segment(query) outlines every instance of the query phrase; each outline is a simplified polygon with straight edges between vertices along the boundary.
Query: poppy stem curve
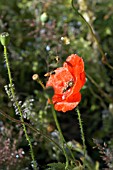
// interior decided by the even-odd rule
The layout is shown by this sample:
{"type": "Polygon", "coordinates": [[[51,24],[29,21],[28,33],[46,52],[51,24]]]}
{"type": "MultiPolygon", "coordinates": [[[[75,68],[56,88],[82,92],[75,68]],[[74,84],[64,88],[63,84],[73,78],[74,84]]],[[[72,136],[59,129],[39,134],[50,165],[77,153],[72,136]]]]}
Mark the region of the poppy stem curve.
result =
{"type": "Polygon", "coordinates": [[[86,24],[90,31],[92,36],[94,39],[97,45],[99,51],[102,57],[101,58],[102,63],[108,66],[108,69],[109,67],[112,71],[113,70],[113,66],[108,63],[106,56],[106,54],[103,50],[96,35],[94,29],[92,27],[80,12],[75,8],[74,4],[74,0],[72,0],[71,3],[72,7],[77,15],[79,15],[86,24]]]}

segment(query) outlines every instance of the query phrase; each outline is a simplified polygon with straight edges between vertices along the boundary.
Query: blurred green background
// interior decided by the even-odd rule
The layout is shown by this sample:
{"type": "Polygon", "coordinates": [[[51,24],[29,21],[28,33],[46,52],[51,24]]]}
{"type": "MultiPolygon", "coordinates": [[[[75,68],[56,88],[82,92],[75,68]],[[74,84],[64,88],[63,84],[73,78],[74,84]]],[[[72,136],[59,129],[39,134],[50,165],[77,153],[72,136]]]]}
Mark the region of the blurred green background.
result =
{"type": "MultiPolygon", "coordinates": [[[[97,45],[91,33],[86,24],[79,15],[76,14],[71,5],[71,0],[11,0],[0,0],[0,33],[5,32],[9,32],[11,39],[8,48],[8,53],[13,80],[19,100],[22,101],[25,121],[31,124],[36,128],[50,135],[50,137],[59,142],[59,138],[52,115],[50,106],[48,105],[46,96],[41,86],[36,82],[32,80],[32,75],[37,73],[45,85],[47,80],[44,74],[62,65],[62,64],[69,55],[76,53],[84,59],[87,78],[87,82],[81,91],[82,95],[82,100],[79,106],[83,121],[85,137],[89,158],[92,160],[88,161],[95,166],[96,162],[98,162],[100,169],[105,168],[113,168],[113,162],[111,161],[113,158],[113,90],[113,70],[106,65],[102,63],[102,58],[97,45]],[[92,149],[96,145],[104,145],[106,154],[99,153],[100,148],[92,149]],[[108,161],[108,164],[103,160],[105,157],[108,161]],[[96,142],[92,141],[96,138],[96,142]],[[107,156],[111,158],[109,161],[107,156]],[[103,154],[104,158],[101,157],[103,154]]],[[[92,27],[106,56],[107,62],[111,65],[113,65],[113,4],[112,0],[74,0],[75,9],[79,10],[92,27]]],[[[4,157],[0,156],[0,167],[4,170],[12,170],[16,164],[16,170],[25,169],[32,169],[31,160],[27,143],[20,125],[13,123],[0,115],[0,153],[4,153],[4,157]],[[5,150],[8,145],[9,151],[5,150]],[[14,157],[10,155],[13,153],[14,157]]],[[[46,164],[63,160],[62,154],[57,149],[51,142],[33,132],[28,127],[28,132],[31,137],[36,158],[40,169],[47,169],[46,164]]],[[[80,149],[82,143],[76,111],[75,110],[65,113],[57,113],[58,117],[64,136],[67,141],[73,141],[79,144],[80,149]]],[[[8,77],[3,54],[3,47],[0,45],[0,109],[16,119],[19,119],[18,114],[16,115],[11,103],[3,87],[8,84],[8,77]]],[[[80,153],[75,153],[76,157],[80,159],[80,153]]]]}

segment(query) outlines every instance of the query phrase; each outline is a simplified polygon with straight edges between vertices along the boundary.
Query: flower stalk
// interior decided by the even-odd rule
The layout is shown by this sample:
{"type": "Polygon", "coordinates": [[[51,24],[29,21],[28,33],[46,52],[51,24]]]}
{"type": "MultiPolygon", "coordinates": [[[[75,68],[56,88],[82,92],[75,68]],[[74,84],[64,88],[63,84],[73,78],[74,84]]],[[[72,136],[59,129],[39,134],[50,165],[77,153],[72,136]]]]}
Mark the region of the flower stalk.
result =
{"type": "MultiPolygon", "coordinates": [[[[61,147],[52,139],[51,140],[50,136],[44,133],[40,130],[35,128],[28,123],[26,122],[24,122],[25,125],[29,128],[36,133],[41,135],[46,139],[55,144],[59,150],[63,151],[61,147]]],[[[0,114],[6,118],[11,121],[19,124],[23,124],[23,122],[20,120],[18,120],[12,117],[1,110],[0,109],[0,114]]]]}
{"type": "Polygon", "coordinates": [[[52,99],[51,101],[52,111],[55,122],[60,135],[60,138],[62,143],[62,147],[66,160],[66,165],[65,170],[68,170],[69,164],[69,159],[64,146],[65,142],[65,139],[64,138],[59,124],[56,113],[54,109],[54,107],[52,103],[52,99]]]}
{"type": "Polygon", "coordinates": [[[1,44],[3,45],[4,49],[4,54],[6,65],[7,68],[9,81],[12,98],[12,101],[15,102],[16,107],[18,110],[20,117],[21,123],[22,121],[23,130],[25,134],[26,139],[28,142],[28,144],[30,148],[30,152],[33,164],[34,170],[37,170],[37,166],[34,156],[33,149],[30,138],[29,137],[27,133],[27,131],[26,126],[25,126],[23,117],[21,108],[17,100],[16,101],[15,91],[13,85],[11,73],[9,63],[7,52],[7,46],[9,42],[9,34],[7,33],[2,33],[0,39],[1,37],[1,44]]]}
{"type": "Polygon", "coordinates": [[[105,54],[101,46],[95,33],[93,29],[89,23],[88,23],[84,17],[74,6],[74,0],[71,1],[72,7],[77,15],[79,15],[86,24],[88,27],[96,43],[100,53],[102,57],[101,60],[103,63],[104,64],[108,66],[111,70],[113,70],[113,66],[111,66],[108,62],[106,56],[106,52],[105,54]]]}
{"type": "Polygon", "coordinates": [[[81,135],[81,137],[83,145],[84,155],[83,168],[85,168],[85,164],[86,150],[85,139],[84,134],[82,121],[80,112],[78,108],[76,110],[77,112],[79,123],[81,135]]]}

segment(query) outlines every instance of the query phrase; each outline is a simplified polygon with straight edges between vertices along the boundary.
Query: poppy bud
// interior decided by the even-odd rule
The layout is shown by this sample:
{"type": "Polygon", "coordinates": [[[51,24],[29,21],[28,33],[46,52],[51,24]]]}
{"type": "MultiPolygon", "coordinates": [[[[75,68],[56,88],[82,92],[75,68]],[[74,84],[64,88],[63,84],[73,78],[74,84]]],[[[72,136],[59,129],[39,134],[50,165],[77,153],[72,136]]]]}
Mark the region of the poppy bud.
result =
{"type": "Polygon", "coordinates": [[[45,12],[41,14],[40,19],[43,24],[47,21],[48,17],[46,12],[45,12]]]}
{"type": "Polygon", "coordinates": [[[7,46],[9,44],[10,38],[9,33],[7,32],[3,32],[0,36],[0,40],[2,45],[5,46],[7,46]]]}

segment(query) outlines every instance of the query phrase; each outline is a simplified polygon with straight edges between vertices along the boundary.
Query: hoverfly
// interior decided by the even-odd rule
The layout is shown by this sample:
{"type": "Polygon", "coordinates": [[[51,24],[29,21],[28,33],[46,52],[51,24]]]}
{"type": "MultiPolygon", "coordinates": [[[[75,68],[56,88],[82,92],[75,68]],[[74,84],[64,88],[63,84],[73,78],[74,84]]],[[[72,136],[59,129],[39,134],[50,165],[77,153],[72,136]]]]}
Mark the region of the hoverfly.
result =
{"type": "Polygon", "coordinates": [[[52,72],[49,72],[44,75],[45,77],[49,77],[50,75],[54,75],[55,73],[55,71],[50,71],[52,72]]]}
{"type": "Polygon", "coordinates": [[[74,83],[74,81],[72,80],[68,82],[66,87],[64,88],[62,92],[64,93],[65,92],[68,90],[72,87],[73,87],[74,83]]]}
{"type": "Polygon", "coordinates": [[[58,56],[56,56],[55,59],[57,63],[60,61],[60,57],[58,56]]]}

